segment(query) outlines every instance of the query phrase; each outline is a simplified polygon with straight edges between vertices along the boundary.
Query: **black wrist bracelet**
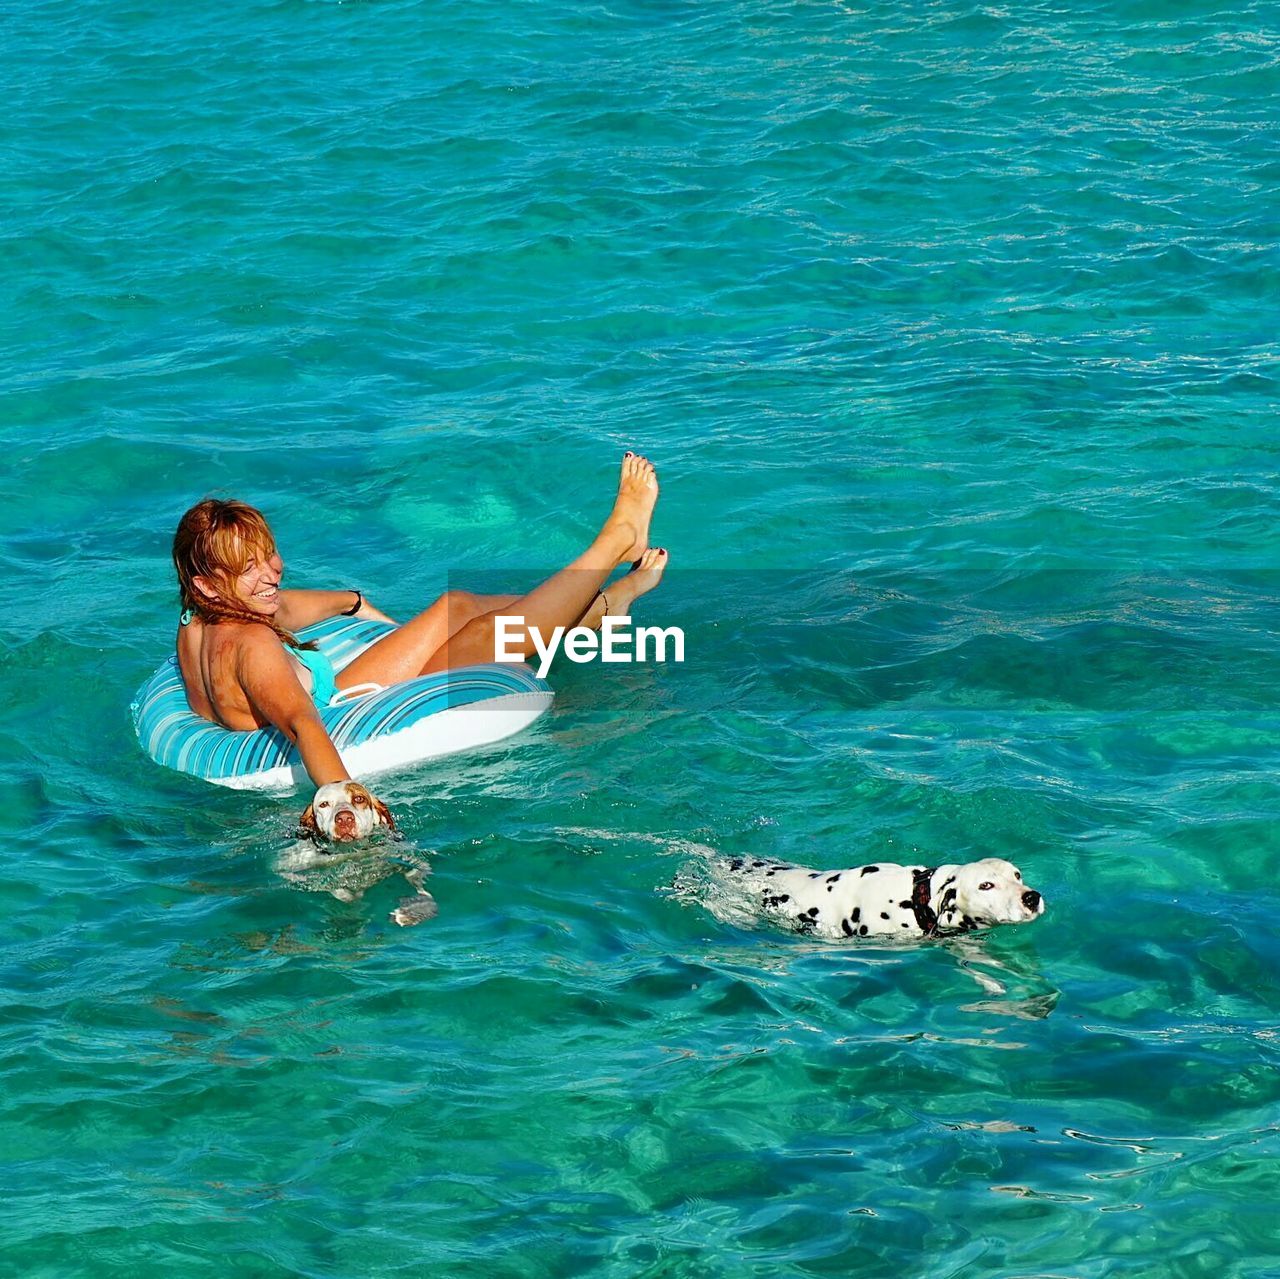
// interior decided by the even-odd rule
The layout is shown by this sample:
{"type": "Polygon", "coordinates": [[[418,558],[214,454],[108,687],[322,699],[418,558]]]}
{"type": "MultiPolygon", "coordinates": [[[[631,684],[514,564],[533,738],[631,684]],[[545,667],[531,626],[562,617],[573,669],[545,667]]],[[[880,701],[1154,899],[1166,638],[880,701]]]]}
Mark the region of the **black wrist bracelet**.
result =
{"type": "Polygon", "coordinates": [[[363,598],[361,591],[352,589],[356,598],[355,603],[350,609],[342,611],[339,615],[346,616],[355,616],[362,606],[363,598]]]}

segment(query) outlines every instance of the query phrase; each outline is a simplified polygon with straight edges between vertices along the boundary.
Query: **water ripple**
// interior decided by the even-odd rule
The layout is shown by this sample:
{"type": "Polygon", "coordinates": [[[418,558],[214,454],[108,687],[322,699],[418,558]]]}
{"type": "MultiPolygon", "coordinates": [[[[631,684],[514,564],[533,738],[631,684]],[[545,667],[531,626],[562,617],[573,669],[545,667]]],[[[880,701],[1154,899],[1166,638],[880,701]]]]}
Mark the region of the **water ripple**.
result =
{"type": "Polygon", "coordinates": [[[11,1151],[2,1212],[16,1269],[382,1274],[425,1263],[450,1274],[816,1275],[993,1274],[1263,1274],[1274,1252],[1276,772],[1274,334],[1277,40],[1262,5],[972,5],[610,2],[587,7],[269,0],[182,12],[92,0],[15,8],[0,37],[10,66],[0,321],[6,464],[0,477],[0,773],[10,834],[0,1127],[11,1151]],[[241,495],[268,509],[297,583],[356,583],[401,617],[452,584],[524,587],[577,552],[605,510],[616,453],[640,445],[663,465],[658,533],[676,562],[649,617],[685,627],[693,657],[682,670],[558,669],[555,716],[508,746],[384,780],[442,908],[430,926],[393,929],[390,882],[347,904],[278,876],[296,800],[232,795],[153,768],[131,741],[127,696],[171,643],[176,605],[166,550],[178,513],[208,490],[241,495]],[[963,856],[981,849],[1032,867],[1052,906],[1036,928],[917,948],[833,947],[773,933],[671,884],[710,853],[752,853],[823,865],[963,856]]]}

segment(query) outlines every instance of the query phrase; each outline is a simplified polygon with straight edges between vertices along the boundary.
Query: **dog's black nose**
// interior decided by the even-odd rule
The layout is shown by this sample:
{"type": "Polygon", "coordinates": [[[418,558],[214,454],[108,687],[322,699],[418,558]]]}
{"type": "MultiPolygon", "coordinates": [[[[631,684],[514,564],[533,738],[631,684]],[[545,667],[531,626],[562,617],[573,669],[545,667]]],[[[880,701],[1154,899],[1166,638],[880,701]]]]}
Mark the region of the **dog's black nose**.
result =
{"type": "Polygon", "coordinates": [[[1026,908],[1033,911],[1037,910],[1041,902],[1041,895],[1038,891],[1032,890],[1028,890],[1022,894],[1022,902],[1026,908]]]}

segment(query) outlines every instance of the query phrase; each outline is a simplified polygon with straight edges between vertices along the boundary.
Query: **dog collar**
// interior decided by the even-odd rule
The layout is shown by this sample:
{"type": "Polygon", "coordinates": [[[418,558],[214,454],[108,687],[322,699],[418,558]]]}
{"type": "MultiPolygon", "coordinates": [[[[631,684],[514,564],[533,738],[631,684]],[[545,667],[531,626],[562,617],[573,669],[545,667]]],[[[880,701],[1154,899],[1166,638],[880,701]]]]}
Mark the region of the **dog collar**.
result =
{"type": "Polygon", "coordinates": [[[932,936],[937,934],[938,918],[930,904],[931,894],[931,879],[937,868],[929,867],[913,871],[913,887],[911,899],[911,906],[918,926],[924,935],[932,936]]]}

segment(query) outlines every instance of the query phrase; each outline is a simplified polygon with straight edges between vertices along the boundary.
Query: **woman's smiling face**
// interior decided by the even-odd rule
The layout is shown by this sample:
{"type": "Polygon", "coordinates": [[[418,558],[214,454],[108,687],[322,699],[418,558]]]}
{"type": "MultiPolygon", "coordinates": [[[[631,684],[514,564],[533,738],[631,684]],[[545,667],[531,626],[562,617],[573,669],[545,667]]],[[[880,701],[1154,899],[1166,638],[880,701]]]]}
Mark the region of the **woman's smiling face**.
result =
{"type": "Polygon", "coordinates": [[[284,572],[284,564],[275,547],[257,549],[245,548],[248,559],[246,567],[236,576],[227,580],[234,601],[250,611],[266,616],[273,616],[279,608],[279,586],[284,572]]]}

